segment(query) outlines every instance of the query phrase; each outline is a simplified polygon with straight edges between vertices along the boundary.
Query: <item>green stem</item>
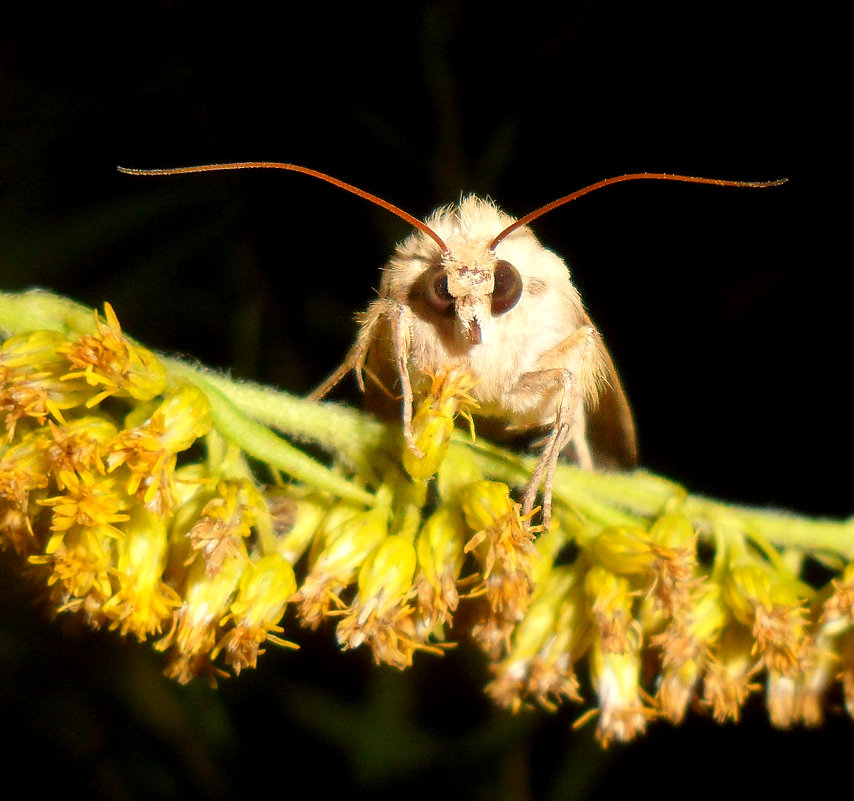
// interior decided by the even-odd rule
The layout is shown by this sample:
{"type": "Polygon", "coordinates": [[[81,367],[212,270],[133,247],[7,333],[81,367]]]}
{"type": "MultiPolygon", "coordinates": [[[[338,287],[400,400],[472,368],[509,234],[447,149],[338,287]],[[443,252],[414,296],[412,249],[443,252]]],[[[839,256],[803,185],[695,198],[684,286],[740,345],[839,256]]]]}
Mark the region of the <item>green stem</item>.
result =
{"type": "Polygon", "coordinates": [[[854,558],[854,517],[844,521],[824,519],[814,519],[779,510],[768,510],[732,505],[699,496],[688,496],[682,509],[696,525],[710,531],[716,528],[724,530],[736,530],[750,537],[762,538],[780,548],[794,548],[818,554],[836,554],[849,560],[854,558]]]}
{"type": "MultiPolygon", "coordinates": [[[[662,477],[640,470],[629,473],[588,472],[574,466],[562,464],[557,468],[554,495],[557,502],[579,511],[584,517],[601,525],[612,525],[627,522],[642,523],[651,521],[672,507],[685,514],[704,537],[729,532],[762,539],[780,548],[797,548],[815,553],[834,554],[849,559],[854,558],[854,518],[844,521],[813,519],[783,511],[739,506],[687,493],[682,487],[662,477]]],[[[493,477],[513,485],[521,484],[534,466],[533,458],[523,459],[488,443],[480,441],[469,446],[476,450],[483,470],[493,477]]]]}
{"type": "Polygon", "coordinates": [[[340,404],[313,402],[248,381],[239,381],[200,367],[195,367],[168,357],[161,357],[170,370],[183,371],[192,370],[225,395],[240,411],[260,423],[287,434],[299,440],[315,442],[360,470],[366,468],[371,452],[384,446],[388,447],[396,438],[381,422],[340,404]]]}
{"type": "Polygon", "coordinates": [[[0,292],[0,330],[13,335],[27,331],[48,330],[78,335],[89,334],[95,332],[95,320],[93,310],[60,296],[41,290],[30,290],[22,293],[10,293],[0,292]]]}
{"type": "MultiPolygon", "coordinates": [[[[401,447],[396,431],[366,415],[340,405],[308,401],[249,382],[240,382],[169,357],[161,357],[171,373],[199,386],[210,399],[215,426],[241,446],[250,455],[320,489],[360,503],[373,504],[373,496],[272,433],[267,425],[298,439],[315,442],[364,475],[374,474],[378,454],[401,447]]],[[[618,474],[586,472],[568,465],[560,465],[555,476],[555,502],[579,511],[582,515],[600,525],[628,522],[648,522],[672,507],[686,514],[703,536],[726,536],[727,532],[768,542],[777,547],[854,558],[854,518],[844,521],[811,519],[785,512],[742,507],[688,494],[682,487],[661,477],[640,471],[618,474]]],[[[93,311],[66,299],[40,290],[21,293],[0,293],[0,329],[10,334],[43,329],[82,334],[94,331],[93,311]]],[[[524,483],[535,462],[530,458],[523,458],[481,440],[471,444],[461,433],[458,440],[467,442],[484,474],[517,487],[524,483]]]]}
{"type": "Polygon", "coordinates": [[[313,459],[243,413],[216,387],[198,370],[171,358],[167,364],[170,373],[181,377],[199,387],[206,395],[210,403],[213,426],[222,434],[238,444],[248,455],[279,469],[296,479],[345,499],[373,506],[374,496],[313,459]]]}

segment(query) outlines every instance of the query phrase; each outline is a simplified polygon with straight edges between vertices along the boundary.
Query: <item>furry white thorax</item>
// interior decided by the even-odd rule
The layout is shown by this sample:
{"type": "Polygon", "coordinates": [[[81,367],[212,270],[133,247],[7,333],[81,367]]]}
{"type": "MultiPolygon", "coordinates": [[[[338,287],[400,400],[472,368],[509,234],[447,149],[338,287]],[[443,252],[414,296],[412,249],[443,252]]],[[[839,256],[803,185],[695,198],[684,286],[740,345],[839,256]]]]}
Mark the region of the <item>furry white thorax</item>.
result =
{"type": "Polygon", "coordinates": [[[511,426],[546,425],[554,419],[559,392],[553,388],[539,392],[519,392],[519,377],[543,368],[541,358],[587,322],[580,298],[563,260],[540,244],[529,228],[517,229],[499,244],[494,255],[488,248],[494,237],[514,221],[490,200],[468,195],[458,204],[440,208],[425,221],[445,241],[451,257],[443,262],[436,242],[418,230],[399,244],[384,270],[379,295],[404,301],[418,278],[431,266],[441,262],[447,274],[449,291],[458,298],[455,319],[438,321],[413,312],[411,319],[409,369],[413,382],[425,373],[460,365],[478,382],[472,394],[481,405],[481,415],[507,417],[511,426]],[[488,313],[495,262],[500,259],[511,263],[520,274],[523,285],[522,297],[514,307],[497,317],[488,313]],[[479,326],[480,342],[473,342],[468,333],[469,321],[463,318],[468,312],[479,326]],[[468,289],[470,297],[460,301],[459,296],[468,289]],[[470,300],[473,311],[463,308],[470,300]]]}

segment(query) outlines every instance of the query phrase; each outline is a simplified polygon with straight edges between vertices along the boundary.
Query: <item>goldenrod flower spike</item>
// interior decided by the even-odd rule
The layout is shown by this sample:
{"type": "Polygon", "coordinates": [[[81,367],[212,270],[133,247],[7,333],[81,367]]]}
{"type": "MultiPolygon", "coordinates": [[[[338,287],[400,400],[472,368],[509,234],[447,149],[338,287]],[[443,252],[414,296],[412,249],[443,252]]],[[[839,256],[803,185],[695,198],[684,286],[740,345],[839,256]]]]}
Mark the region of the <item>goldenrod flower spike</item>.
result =
{"type": "Polygon", "coordinates": [[[643,733],[652,717],[678,724],[700,702],[717,721],[738,721],[747,698],[762,694],[773,726],[818,725],[830,710],[825,698],[840,684],[847,714],[854,716],[854,521],[812,520],[786,513],[754,510],[694,496],[672,481],[644,473],[603,474],[558,464],[554,474],[552,529],[541,533],[522,516],[516,497],[534,469],[534,460],[478,440],[454,426],[473,409],[470,377],[455,369],[424,377],[412,420],[415,449],[406,446],[399,426],[385,425],[352,409],[301,399],[153,353],[126,335],[109,304],[102,315],[47,293],[0,294],[0,395],[0,546],[18,554],[21,570],[41,584],[43,599],[53,612],[79,615],[87,624],[150,642],[165,653],[166,673],[181,682],[232,675],[254,666],[269,644],[292,647],[282,628],[288,605],[299,626],[333,629],[342,649],[369,647],[375,661],[406,669],[420,652],[440,654],[462,636],[476,640],[489,658],[488,695],[513,712],[532,703],[549,710],[563,703],[586,704],[601,743],[624,742],[643,733]],[[830,567],[829,581],[809,584],[800,571],[811,554],[830,567]],[[306,441],[324,451],[326,464],[304,451],[306,441]]]}

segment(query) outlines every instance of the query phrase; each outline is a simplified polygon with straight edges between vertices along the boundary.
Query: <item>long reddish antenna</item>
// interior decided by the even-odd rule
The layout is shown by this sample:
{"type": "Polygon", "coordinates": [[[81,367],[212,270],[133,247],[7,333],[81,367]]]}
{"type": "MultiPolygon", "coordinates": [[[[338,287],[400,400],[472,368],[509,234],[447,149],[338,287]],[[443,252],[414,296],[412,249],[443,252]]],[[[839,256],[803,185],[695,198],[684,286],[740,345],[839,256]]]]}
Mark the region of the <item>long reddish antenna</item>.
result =
{"type": "Polygon", "coordinates": [[[150,176],[155,175],[170,175],[214,171],[226,171],[244,169],[280,169],[304,174],[324,181],[375,204],[394,214],[429,236],[438,244],[444,257],[449,256],[449,250],[443,240],[425,223],[397,206],[375,195],[329,175],[313,169],[289,163],[260,161],[256,162],[244,162],[213,164],[185,167],[157,169],[137,169],[118,167],[119,171],[126,174],[150,176]]]}
{"type": "Polygon", "coordinates": [[[712,184],[720,186],[762,188],[777,186],[785,183],[788,179],[780,179],[766,182],[742,181],[696,177],[675,174],[659,173],[632,173],[605,179],[557,199],[525,215],[499,233],[492,241],[489,247],[490,252],[494,252],[498,245],[512,232],[555,209],[567,203],[599,189],[612,184],[628,181],[645,179],[654,180],[678,181],[702,184],[712,184]]]}

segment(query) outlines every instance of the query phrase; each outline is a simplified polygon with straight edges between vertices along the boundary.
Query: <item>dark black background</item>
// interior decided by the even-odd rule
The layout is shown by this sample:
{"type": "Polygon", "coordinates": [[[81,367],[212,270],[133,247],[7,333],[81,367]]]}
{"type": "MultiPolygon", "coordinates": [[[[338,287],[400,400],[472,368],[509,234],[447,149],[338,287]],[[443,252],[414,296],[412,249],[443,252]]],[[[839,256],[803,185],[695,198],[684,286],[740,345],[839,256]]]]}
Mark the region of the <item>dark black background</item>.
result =
{"type": "MultiPolygon", "coordinates": [[[[735,179],[791,179],[784,187],[751,191],[649,182],[612,187],[555,212],[534,225],[544,242],[564,256],[620,370],[637,415],[643,464],[707,495],[832,517],[850,514],[847,267],[839,192],[847,193],[838,109],[851,100],[834,54],[838,21],[775,3],[522,3],[504,12],[492,4],[445,1],[346,6],[247,3],[222,10],[178,1],[39,8],[5,20],[0,38],[0,288],[42,286],[95,306],[109,299],[127,331],[153,348],[179,352],[298,393],[309,390],[337,364],[355,334],[353,315],[372,299],[380,265],[408,227],[378,208],[304,176],[276,172],[133,179],[115,172],[116,165],[151,168],[260,158],[306,164],[373,191],[419,216],[465,192],[488,194],[516,216],[593,181],[623,172],[665,171],[735,179]]],[[[789,791],[854,744],[850,723],[836,714],[820,732],[773,733],[757,703],[739,728],[695,719],[680,730],[657,725],[644,741],[602,754],[592,743],[592,727],[572,732],[573,711],[511,718],[491,711],[478,693],[487,676],[477,654],[465,648],[440,660],[424,656],[406,675],[369,667],[367,654],[335,654],[330,633],[299,637],[303,653],[269,653],[260,668],[212,692],[205,687],[180,688],[159,677],[157,656],[107,635],[72,632],[42,620],[9,569],[0,634],[0,717],[17,746],[0,753],[14,767],[40,766],[33,783],[94,798],[229,797],[260,791],[287,793],[307,779],[311,790],[369,797],[626,798],[649,792],[676,797],[707,790],[789,791]]]]}

